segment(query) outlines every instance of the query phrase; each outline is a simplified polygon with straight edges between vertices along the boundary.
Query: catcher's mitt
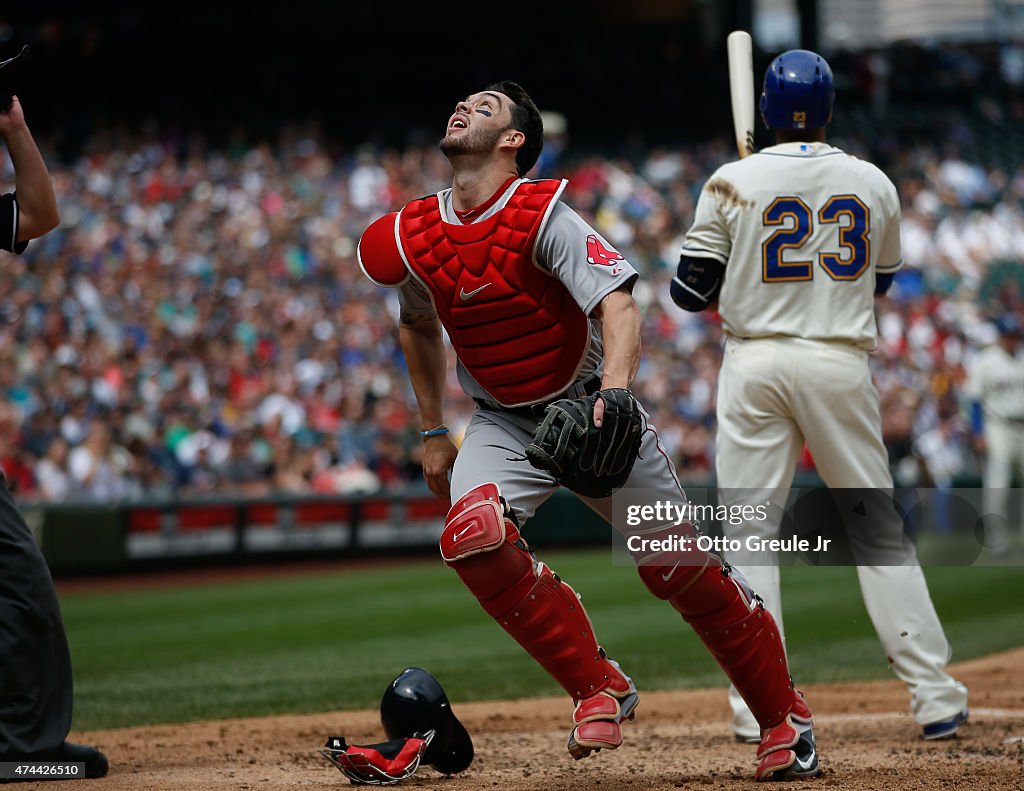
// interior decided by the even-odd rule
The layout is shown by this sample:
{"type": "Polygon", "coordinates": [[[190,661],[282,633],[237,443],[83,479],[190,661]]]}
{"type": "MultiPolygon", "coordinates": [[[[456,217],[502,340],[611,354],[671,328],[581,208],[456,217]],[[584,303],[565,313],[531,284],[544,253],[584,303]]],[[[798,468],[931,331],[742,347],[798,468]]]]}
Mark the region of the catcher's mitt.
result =
{"type": "Polygon", "coordinates": [[[533,466],[551,473],[559,483],[584,496],[595,498],[606,497],[626,482],[638,455],[645,424],[640,408],[630,391],[620,388],[609,388],[581,398],[557,400],[546,406],[544,419],[537,428],[532,441],[526,448],[526,456],[533,466]],[[602,427],[593,424],[594,405],[598,398],[603,400],[605,409],[602,427]]]}

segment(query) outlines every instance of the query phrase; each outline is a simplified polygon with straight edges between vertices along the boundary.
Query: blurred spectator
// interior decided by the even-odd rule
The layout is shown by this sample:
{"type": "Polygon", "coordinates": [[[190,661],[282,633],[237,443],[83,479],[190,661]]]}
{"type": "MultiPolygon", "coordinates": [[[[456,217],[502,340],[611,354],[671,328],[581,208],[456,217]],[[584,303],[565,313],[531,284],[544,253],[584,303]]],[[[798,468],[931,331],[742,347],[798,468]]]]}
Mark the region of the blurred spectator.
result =
{"type": "Polygon", "coordinates": [[[324,467],[315,474],[311,483],[313,491],[322,494],[370,494],[379,491],[381,487],[380,479],[362,463],[355,460],[347,462],[337,462],[324,467]]]}
{"type": "Polygon", "coordinates": [[[127,475],[130,465],[130,456],[124,448],[113,444],[109,427],[100,419],[90,422],[84,442],[70,451],[68,458],[68,467],[74,498],[93,501],[114,501],[132,496],[131,486],[127,475]]]}
{"type": "Polygon", "coordinates": [[[941,410],[937,424],[923,432],[915,442],[915,450],[921,459],[928,478],[927,485],[944,489],[951,488],[956,478],[963,473],[966,468],[970,454],[968,432],[956,409],[955,404],[948,404],[941,410]]]}
{"type": "Polygon", "coordinates": [[[314,461],[309,450],[298,445],[291,437],[283,436],[278,438],[273,447],[271,486],[273,493],[297,495],[312,493],[311,478],[313,473],[314,461]]]}
{"type": "Polygon", "coordinates": [[[221,478],[218,469],[210,462],[209,446],[201,446],[197,449],[193,463],[188,467],[181,489],[181,494],[186,497],[193,496],[206,496],[217,493],[221,486],[221,478]]]}
{"type": "Polygon", "coordinates": [[[271,491],[265,466],[259,462],[251,432],[241,431],[231,437],[229,451],[218,471],[223,486],[229,493],[253,496],[262,496],[271,491]]]}
{"type": "Polygon", "coordinates": [[[63,437],[57,436],[51,440],[44,457],[39,460],[34,469],[40,499],[51,502],[60,502],[68,498],[72,484],[67,468],[69,445],[63,437]]]}
{"type": "Polygon", "coordinates": [[[36,493],[36,482],[32,468],[18,444],[0,434],[0,469],[6,479],[9,490],[18,497],[33,497],[36,493]]]}

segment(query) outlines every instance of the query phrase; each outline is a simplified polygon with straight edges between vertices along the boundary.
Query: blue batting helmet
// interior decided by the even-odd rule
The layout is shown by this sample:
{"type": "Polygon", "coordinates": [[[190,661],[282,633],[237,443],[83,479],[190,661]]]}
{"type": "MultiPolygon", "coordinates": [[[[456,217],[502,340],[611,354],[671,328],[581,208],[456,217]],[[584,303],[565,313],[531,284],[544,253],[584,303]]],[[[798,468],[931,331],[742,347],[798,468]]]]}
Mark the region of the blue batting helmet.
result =
{"type": "Polygon", "coordinates": [[[796,49],[787,51],[777,56],[770,64],[765,74],[760,106],[763,121],[768,128],[787,129],[821,128],[827,124],[831,116],[835,93],[832,71],[825,59],[812,51],[796,49]]]}

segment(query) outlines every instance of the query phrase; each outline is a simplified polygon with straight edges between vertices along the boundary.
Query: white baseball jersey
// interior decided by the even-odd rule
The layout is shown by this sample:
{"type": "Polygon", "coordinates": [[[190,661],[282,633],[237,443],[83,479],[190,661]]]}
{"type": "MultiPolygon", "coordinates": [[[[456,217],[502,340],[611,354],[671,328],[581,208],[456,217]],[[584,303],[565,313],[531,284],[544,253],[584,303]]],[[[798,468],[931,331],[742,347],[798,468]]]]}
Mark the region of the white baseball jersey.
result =
{"type": "Polygon", "coordinates": [[[789,143],[774,146],[718,169],[703,187],[692,226],[684,239],[683,252],[686,256],[714,258],[727,266],[718,300],[725,331],[738,338],[789,336],[820,340],[846,340],[870,350],[878,345],[873,303],[876,273],[891,274],[902,266],[900,238],[900,203],[894,184],[875,166],[824,143],[789,143]]]}
{"type": "Polygon", "coordinates": [[[1010,354],[998,343],[990,346],[978,353],[971,365],[966,388],[967,394],[972,400],[980,401],[985,419],[999,418],[1014,420],[1024,420],[1024,359],[1010,354]]]}

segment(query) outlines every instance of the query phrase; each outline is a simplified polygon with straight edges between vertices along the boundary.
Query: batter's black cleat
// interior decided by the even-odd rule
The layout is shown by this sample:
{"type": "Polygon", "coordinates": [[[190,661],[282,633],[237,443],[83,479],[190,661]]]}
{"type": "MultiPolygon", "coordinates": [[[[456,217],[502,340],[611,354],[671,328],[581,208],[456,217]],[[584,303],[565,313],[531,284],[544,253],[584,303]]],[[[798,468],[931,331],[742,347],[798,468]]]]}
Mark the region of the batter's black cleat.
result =
{"type": "Polygon", "coordinates": [[[42,764],[47,763],[74,763],[83,764],[83,770],[80,774],[54,773],[43,774],[35,773],[21,777],[0,779],[0,783],[8,783],[28,781],[35,782],[47,780],[57,780],[64,781],[76,779],[94,779],[106,776],[109,768],[108,760],[102,752],[93,747],[65,741],[56,749],[24,754],[8,754],[0,755],[0,763],[42,764]]]}

